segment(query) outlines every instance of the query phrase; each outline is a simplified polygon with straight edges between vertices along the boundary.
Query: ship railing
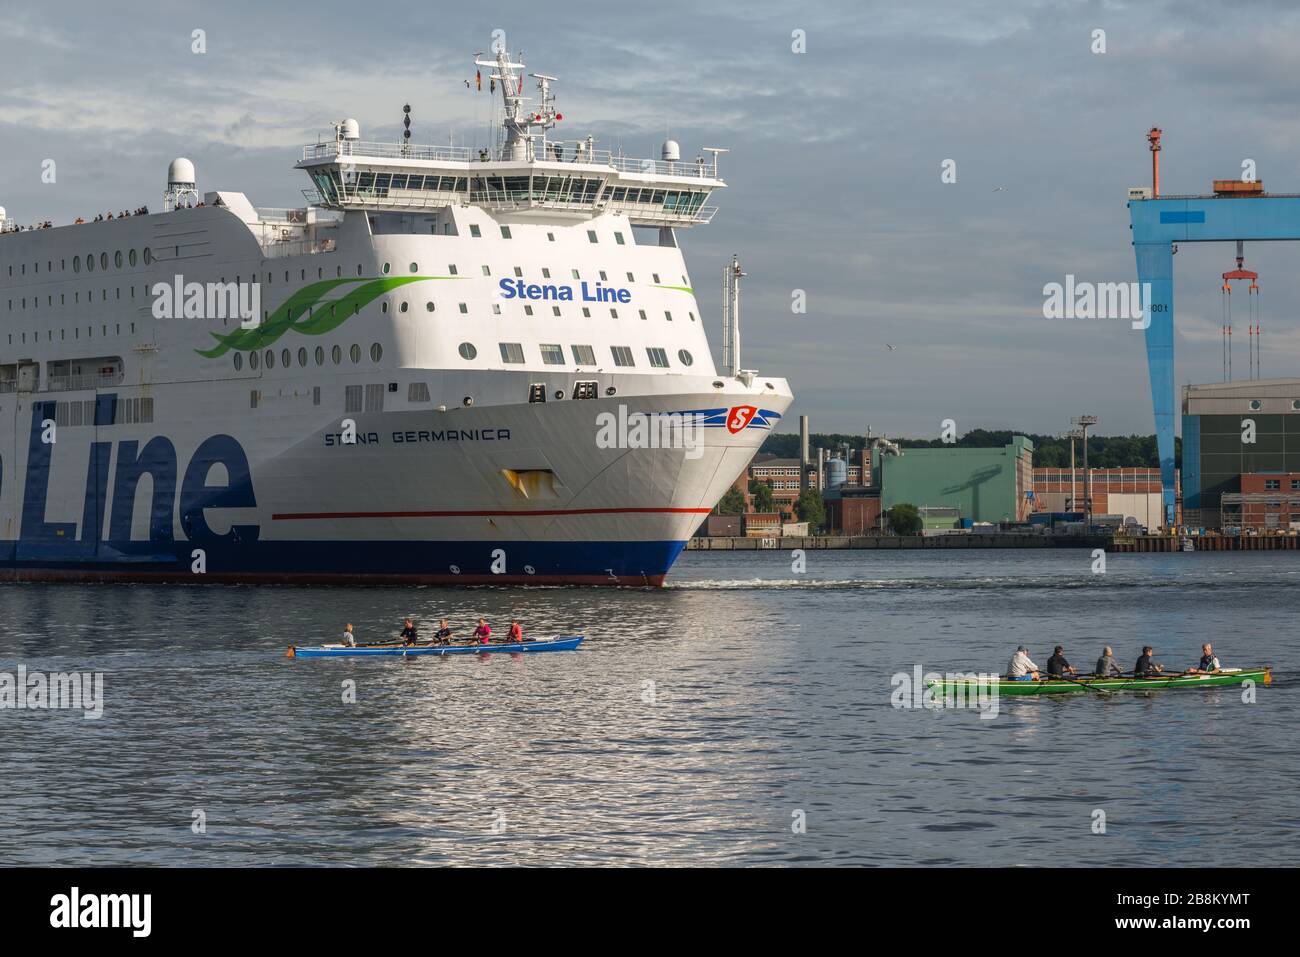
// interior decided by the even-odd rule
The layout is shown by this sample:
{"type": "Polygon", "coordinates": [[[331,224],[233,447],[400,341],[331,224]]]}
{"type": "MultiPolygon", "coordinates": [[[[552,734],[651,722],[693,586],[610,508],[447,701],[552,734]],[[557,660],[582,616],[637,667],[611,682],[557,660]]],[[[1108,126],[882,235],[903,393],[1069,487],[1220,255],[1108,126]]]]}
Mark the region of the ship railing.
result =
{"type": "MultiPolygon", "coordinates": [[[[537,147],[533,161],[585,164],[609,167],[619,172],[701,179],[717,179],[717,160],[669,161],[624,156],[611,151],[578,149],[579,143],[552,141],[537,147]]],[[[344,141],[310,145],[303,148],[302,157],[304,161],[337,158],[344,161],[348,158],[407,159],[440,162],[466,163],[502,159],[491,150],[466,147],[409,145],[400,143],[344,141]]]]}
{"type": "Polygon", "coordinates": [[[113,374],[105,374],[58,376],[48,376],[41,391],[48,392],[73,391],[87,391],[115,387],[121,385],[124,379],[124,374],[120,372],[113,374]]]}

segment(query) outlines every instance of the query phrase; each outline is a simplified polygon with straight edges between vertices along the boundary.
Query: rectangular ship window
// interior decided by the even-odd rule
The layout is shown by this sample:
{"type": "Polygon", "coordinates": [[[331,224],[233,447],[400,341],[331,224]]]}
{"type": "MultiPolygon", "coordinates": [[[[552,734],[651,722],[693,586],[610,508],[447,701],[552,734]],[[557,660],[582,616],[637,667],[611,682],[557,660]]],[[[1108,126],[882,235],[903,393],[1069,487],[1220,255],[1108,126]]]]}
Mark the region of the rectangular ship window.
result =
{"type": "Polygon", "coordinates": [[[500,343],[499,346],[501,357],[503,362],[511,364],[521,364],[525,361],[521,343],[500,343]]]}
{"type": "Polygon", "coordinates": [[[363,393],[362,386],[358,385],[350,385],[345,387],[345,413],[361,412],[363,409],[363,393]]]}
{"type": "Polygon", "coordinates": [[[584,365],[595,366],[595,360],[594,349],[591,345],[579,344],[575,344],[571,346],[571,351],[576,365],[584,365]]]}
{"type": "Polygon", "coordinates": [[[624,346],[612,346],[611,350],[614,362],[616,366],[629,367],[634,366],[634,362],[632,350],[628,347],[624,346]]]}
{"type": "Polygon", "coordinates": [[[413,382],[408,385],[408,402],[430,402],[431,400],[429,389],[427,383],[421,382],[413,382]]]}
{"type": "Polygon", "coordinates": [[[560,365],[564,364],[564,355],[562,346],[558,344],[541,344],[540,348],[543,364],[560,365]]]}
{"type": "Polygon", "coordinates": [[[378,412],[383,411],[384,405],[384,397],[386,389],[385,384],[382,383],[378,384],[369,384],[365,386],[365,412],[378,412]]]}

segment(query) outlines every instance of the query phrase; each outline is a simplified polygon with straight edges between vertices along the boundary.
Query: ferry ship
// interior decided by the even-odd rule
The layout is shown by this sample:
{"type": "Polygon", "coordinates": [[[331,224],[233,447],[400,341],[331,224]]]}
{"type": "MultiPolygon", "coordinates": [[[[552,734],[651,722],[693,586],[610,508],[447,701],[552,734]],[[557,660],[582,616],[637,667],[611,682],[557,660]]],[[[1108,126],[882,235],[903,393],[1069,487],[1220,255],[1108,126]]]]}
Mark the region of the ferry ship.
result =
{"type": "Polygon", "coordinates": [[[688,540],[793,401],[787,382],[739,367],[738,263],[727,263],[723,368],[716,368],[678,236],[713,217],[720,149],[683,162],[676,142],[665,141],[660,159],[639,159],[556,137],[555,77],[525,73],[523,59],[500,50],[475,59],[475,81],[495,103],[490,148],[416,145],[407,129],[397,143],[367,142],[354,119],[335,122],[333,138],[305,147],[297,166],[312,180],[301,209],[258,209],[239,191],[199,191],[192,162],[171,163],[162,210],[22,229],[0,216],[0,579],[14,580],[338,583],[506,583],[660,585],[688,540]],[[682,443],[636,437],[646,421],[681,425],[682,443]]]}

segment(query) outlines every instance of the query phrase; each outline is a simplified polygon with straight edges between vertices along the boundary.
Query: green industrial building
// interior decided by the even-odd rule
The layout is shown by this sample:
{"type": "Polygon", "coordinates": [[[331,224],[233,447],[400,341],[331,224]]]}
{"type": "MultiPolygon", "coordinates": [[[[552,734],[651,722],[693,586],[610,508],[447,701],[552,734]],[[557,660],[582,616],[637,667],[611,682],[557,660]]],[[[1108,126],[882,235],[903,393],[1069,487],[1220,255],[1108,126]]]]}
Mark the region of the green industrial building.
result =
{"type": "Polygon", "coordinates": [[[970,448],[955,446],[935,448],[904,448],[901,456],[882,454],[879,449],[873,450],[872,461],[873,479],[879,483],[883,510],[900,503],[909,503],[921,509],[928,527],[951,527],[963,520],[994,523],[1027,521],[1033,505],[1033,442],[1026,437],[1017,435],[1003,448],[970,448]]]}

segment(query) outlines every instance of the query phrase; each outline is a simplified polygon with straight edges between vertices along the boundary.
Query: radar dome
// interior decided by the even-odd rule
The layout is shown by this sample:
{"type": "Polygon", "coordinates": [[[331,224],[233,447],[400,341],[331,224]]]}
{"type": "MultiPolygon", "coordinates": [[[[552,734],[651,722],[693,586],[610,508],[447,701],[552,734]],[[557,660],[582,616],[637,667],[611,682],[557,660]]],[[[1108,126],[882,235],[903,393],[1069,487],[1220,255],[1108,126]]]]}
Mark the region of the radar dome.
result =
{"type": "Polygon", "coordinates": [[[360,136],[359,124],[357,120],[353,118],[348,118],[343,121],[341,129],[343,139],[348,140],[359,140],[360,136]]]}
{"type": "Polygon", "coordinates": [[[661,151],[661,157],[663,161],[670,162],[676,162],[680,160],[680,148],[678,143],[672,139],[668,139],[663,144],[661,151]]]}
{"type": "Polygon", "coordinates": [[[186,158],[177,158],[170,163],[168,171],[168,187],[176,185],[193,185],[196,181],[196,176],[194,164],[186,158]]]}

